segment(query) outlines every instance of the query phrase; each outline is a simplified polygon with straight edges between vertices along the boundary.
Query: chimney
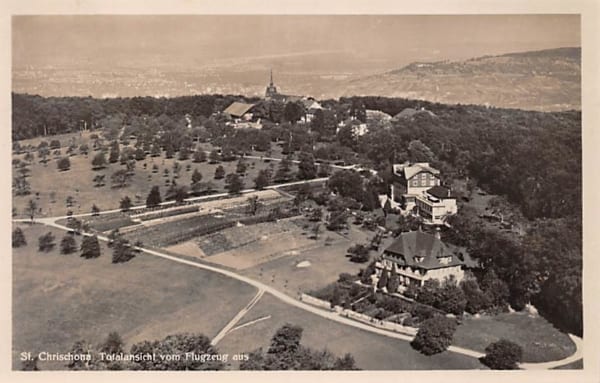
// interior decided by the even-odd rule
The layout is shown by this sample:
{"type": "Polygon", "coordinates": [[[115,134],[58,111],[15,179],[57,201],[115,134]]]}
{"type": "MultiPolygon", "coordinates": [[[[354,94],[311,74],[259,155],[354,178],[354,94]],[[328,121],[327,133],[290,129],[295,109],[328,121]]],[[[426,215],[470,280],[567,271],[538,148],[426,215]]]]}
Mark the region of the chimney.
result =
{"type": "Polygon", "coordinates": [[[440,229],[439,227],[437,228],[436,229],[435,234],[435,238],[438,238],[436,239],[441,240],[441,236],[440,229]]]}

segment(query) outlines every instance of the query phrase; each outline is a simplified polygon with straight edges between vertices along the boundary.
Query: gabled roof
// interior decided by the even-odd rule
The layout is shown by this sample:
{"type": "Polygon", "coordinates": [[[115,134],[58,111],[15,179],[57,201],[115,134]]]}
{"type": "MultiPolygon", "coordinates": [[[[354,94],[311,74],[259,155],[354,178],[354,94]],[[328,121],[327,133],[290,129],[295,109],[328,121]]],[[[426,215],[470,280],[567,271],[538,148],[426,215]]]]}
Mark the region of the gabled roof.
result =
{"type": "Polygon", "coordinates": [[[464,248],[445,243],[434,235],[418,231],[403,233],[384,251],[384,258],[392,261],[401,265],[425,269],[433,269],[467,265],[473,267],[474,263],[464,248]],[[440,262],[440,258],[451,257],[451,260],[445,264],[440,262]],[[423,258],[420,262],[415,258],[423,258]]]}
{"type": "Polygon", "coordinates": [[[228,114],[235,117],[240,117],[247,113],[253,106],[254,108],[254,104],[250,104],[239,102],[234,102],[226,108],[223,112],[224,113],[228,114]]]}
{"type": "Polygon", "coordinates": [[[432,167],[428,163],[422,162],[424,163],[415,163],[411,165],[407,163],[403,164],[397,164],[393,165],[394,173],[402,173],[407,180],[411,178],[415,175],[423,171],[432,173],[432,174],[436,175],[440,173],[439,170],[432,167]]]}
{"type": "Polygon", "coordinates": [[[451,190],[445,187],[441,186],[435,186],[425,191],[429,194],[439,199],[446,199],[453,198],[455,197],[451,195],[451,190]]]}

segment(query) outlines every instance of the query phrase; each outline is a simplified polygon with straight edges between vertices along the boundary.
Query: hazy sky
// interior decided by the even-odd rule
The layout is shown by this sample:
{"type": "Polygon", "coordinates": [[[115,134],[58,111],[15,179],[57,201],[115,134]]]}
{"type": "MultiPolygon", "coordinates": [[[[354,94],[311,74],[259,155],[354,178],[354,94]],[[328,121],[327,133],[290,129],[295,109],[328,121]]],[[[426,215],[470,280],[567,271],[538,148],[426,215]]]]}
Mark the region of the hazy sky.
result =
{"type": "Polygon", "coordinates": [[[13,17],[13,63],[15,67],[52,65],[67,66],[85,63],[96,68],[113,65],[142,65],[201,64],[229,58],[252,57],[315,51],[351,51],[370,58],[392,63],[404,64],[410,61],[454,59],[509,52],[569,46],[580,46],[580,28],[579,15],[552,15],[436,16],[403,16],[17,16],[13,17]]]}

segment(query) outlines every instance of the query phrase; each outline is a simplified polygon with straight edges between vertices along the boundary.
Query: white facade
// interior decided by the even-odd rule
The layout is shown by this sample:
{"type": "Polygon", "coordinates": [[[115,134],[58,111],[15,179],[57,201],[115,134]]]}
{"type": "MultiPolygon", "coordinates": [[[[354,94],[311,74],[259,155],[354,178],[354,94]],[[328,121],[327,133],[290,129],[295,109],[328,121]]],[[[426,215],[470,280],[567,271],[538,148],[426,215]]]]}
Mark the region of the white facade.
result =
{"type": "Polygon", "coordinates": [[[423,218],[425,222],[436,225],[440,225],[444,224],[447,217],[457,213],[457,204],[455,198],[438,198],[433,196],[426,192],[416,197],[415,202],[419,215],[423,218]]]}

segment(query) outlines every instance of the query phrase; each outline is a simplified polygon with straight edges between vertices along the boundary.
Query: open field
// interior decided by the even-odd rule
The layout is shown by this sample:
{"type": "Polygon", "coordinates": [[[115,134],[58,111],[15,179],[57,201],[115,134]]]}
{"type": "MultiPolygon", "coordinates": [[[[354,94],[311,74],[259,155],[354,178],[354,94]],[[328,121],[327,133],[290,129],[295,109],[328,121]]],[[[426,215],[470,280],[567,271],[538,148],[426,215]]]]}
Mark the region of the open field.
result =
{"type": "Polygon", "coordinates": [[[575,350],[575,346],[568,336],[555,328],[541,316],[530,316],[526,313],[520,312],[518,313],[509,313],[492,316],[483,316],[478,319],[471,318],[464,320],[457,330],[454,336],[454,344],[460,346],[483,352],[488,345],[503,338],[510,340],[520,345],[523,349],[523,362],[542,362],[558,360],[573,354],[575,350]]]}
{"type": "MultiPolygon", "coordinates": [[[[215,192],[224,192],[224,179],[214,180],[215,169],[220,165],[224,167],[226,174],[235,173],[237,161],[223,162],[217,164],[201,163],[193,163],[191,159],[181,161],[176,158],[164,159],[164,152],[161,157],[148,157],[136,162],[135,173],[125,188],[111,188],[111,176],[115,171],[126,168],[118,162],[111,164],[100,170],[92,170],[91,162],[96,152],[91,150],[88,155],[78,154],[70,157],[71,169],[66,171],[59,171],[57,167],[57,156],[50,155],[46,164],[40,163],[36,152],[34,161],[29,165],[30,173],[28,179],[31,185],[31,195],[13,196],[13,205],[17,210],[17,216],[21,218],[26,217],[25,206],[30,199],[35,199],[40,210],[38,216],[50,216],[65,215],[69,209],[75,214],[90,212],[94,203],[102,210],[118,208],[120,200],[125,196],[129,196],[134,205],[144,204],[151,186],[159,186],[163,198],[168,187],[164,181],[176,179],[177,185],[190,186],[193,169],[197,169],[203,176],[202,182],[210,182],[214,184],[215,192]],[[98,175],[105,175],[105,186],[94,187],[93,178],[98,175]],[[182,167],[177,178],[173,171],[173,165],[176,161],[182,167]],[[75,202],[72,207],[66,207],[66,198],[69,196],[73,197],[75,202]],[[159,168],[155,173],[151,168],[155,165],[159,168]],[[169,172],[168,177],[164,173],[166,168],[169,172]],[[189,164],[191,170],[186,170],[189,164]]],[[[270,168],[276,170],[278,163],[262,161],[258,159],[246,159],[247,170],[242,179],[246,188],[254,187],[254,180],[260,170],[270,168]]],[[[26,154],[19,154],[12,157],[23,160],[26,154]]],[[[66,150],[64,146],[61,151],[64,157],[66,150]]],[[[84,135],[79,141],[87,142],[84,135]]],[[[32,142],[39,143],[40,139],[32,139],[32,142]]],[[[50,136],[45,139],[49,141],[55,138],[50,136]]],[[[66,140],[60,140],[65,146],[66,140]]],[[[291,171],[295,171],[294,164],[291,171]]]]}
{"type": "Polygon", "coordinates": [[[276,330],[286,323],[298,325],[304,329],[302,340],[303,345],[319,349],[325,348],[340,356],[346,353],[351,353],[354,357],[359,368],[373,370],[481,369],[486,368],[476,359],[448,352],[429,357],[423,355],[412,349],[408,342],[369,333],[334,322],[286,305],[266,293],[259,303],[241,320],[240,324],[269,315],[271,318],[236,330],[228,334],[218,345],[219,350],[230,353],[245,352],[251,351],[260,347],[268,348],[270,341],[276,330]]]}
{"type": "MultiPolygon", "coordinates": [[[[334,232],[323,230],[317,241],[310,239],[314,244],[307,248],[292,252],[288,252],[286,255],[248,269],[243,270],[242,274],[252,277],[283,291],[292,296],[297,296],[301,293],[319,289],[337,280],[340,273],[348,273],[355,274],[362,268],[366,267],[366,264],[353,263],[345,256],[348,248],[353,244],[362,242],[364,237],[365,233],[357,229],[352,225],[348,237],[344,237],[334,232]],[[298,263],[307,261],[311,264],[307,267],[297,267],[298,263]]],[[[307,231],[306,236],[311,235],[307,231]]]]}
{"type": "MultiPolygon", "coordinates": [[[[181,332],[200,332],[212,338],[257,293],[253,287],[218,274],[182,265],[147,255],[139,255],[128,263],[115,265],[111,263],[111,251],[101,242],[102,257],[90,260],[81,259],[77,253],[62,256],[58,251],[58,245],[65,232],[46,227],[22,225],[28,245],[13,250],[13,368],[19,369],[18,353],[25,351],[67,352],[75,341],[83,339],[95,344],[103,340],[110,331],[118,331],[128,346],[135,342],[158,339],[170,334],[181,332]],[[37,237],[51,230],[56,236],[57,248],[49,253],[37,253],[37,237]]],[[[39,363],[41,369],[61,369],[63,364],[39,363]]],[[[79,246],[82,237],[76,237],[79,246]]]]}

